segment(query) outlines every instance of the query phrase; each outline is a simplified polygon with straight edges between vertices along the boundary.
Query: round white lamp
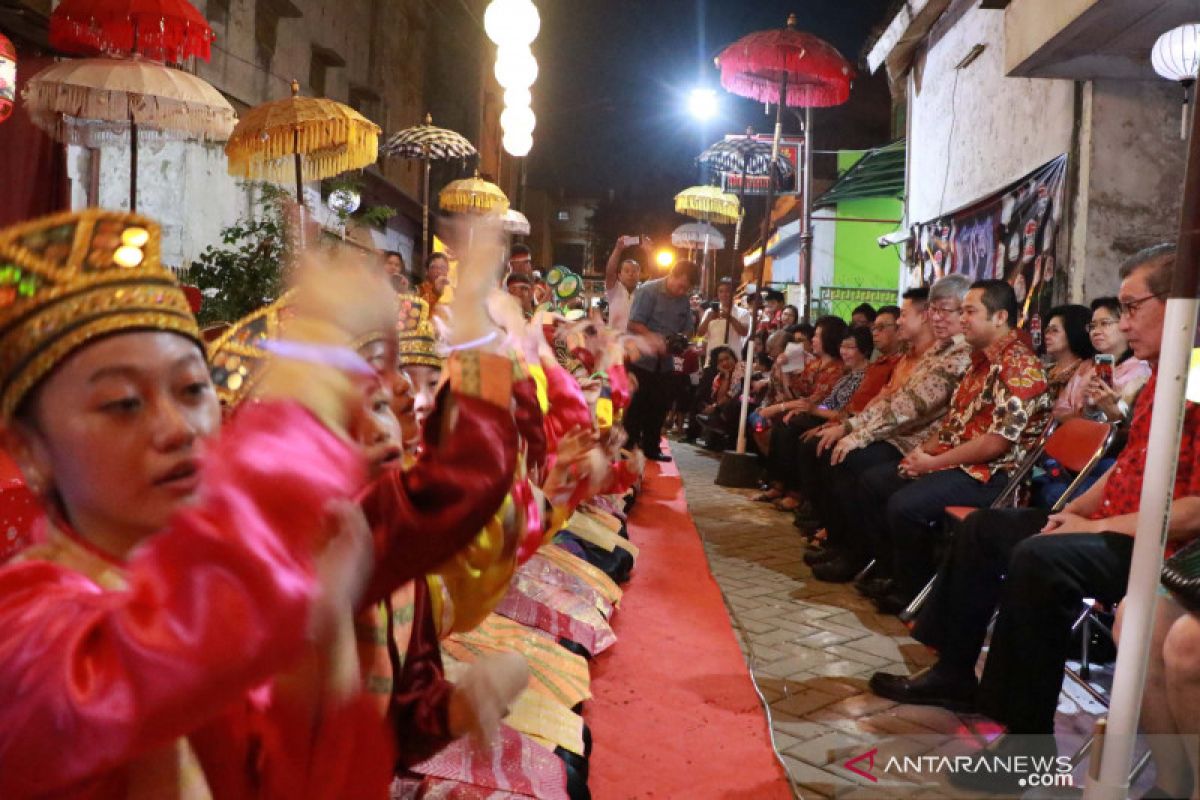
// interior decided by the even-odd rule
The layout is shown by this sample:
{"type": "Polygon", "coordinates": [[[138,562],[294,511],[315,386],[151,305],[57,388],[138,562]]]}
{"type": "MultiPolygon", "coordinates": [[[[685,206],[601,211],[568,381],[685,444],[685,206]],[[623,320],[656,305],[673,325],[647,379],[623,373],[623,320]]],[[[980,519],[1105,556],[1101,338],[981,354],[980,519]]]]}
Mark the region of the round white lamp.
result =
{"type": "Polygon", "coordinates": [[[540,29],[540,17],[535,5],[529,0],[493,0],[485,11],[484,26],[489,39],[498,46],[528,46],[535,40],[540,29]]]}
{"type": "Polygon", "coordinates": [[[1188,126],[1188,107],[1190,92],[1200,69],[1200,23],[1192,23],[1179,26],[1161,35],[1155,43],[1151,53],[1151,63],[1157,74],[1166,79],[1179,82],[1184,89],[1183,115],[1181,125],[1181,138],[1186,139],[1188,126]]]}
{"type": "Polygon", "coordinates": [[[523,157],[527,155],[532,148],[533,142],[532,134],[527,131],[507,131],[503,134],[502,143],[505,151],[514,157],[523,157]]]}
{"type": "Polygon", "coordinates": [[[500,123],[504,133],[527,133],[532,134],[536,123],[536,118],[532,110],[528,106],[506,107],[500,115],[500,123]]]}
{"type": "Polygon", "coordinates": [[[506,90],[514,88],[529,89],[536,80],[538,73],[537,61],[527,46],[517,47],[511,47],[506,45],[499,48],[495,68],[495,76],[499,84],[506,90]]]}

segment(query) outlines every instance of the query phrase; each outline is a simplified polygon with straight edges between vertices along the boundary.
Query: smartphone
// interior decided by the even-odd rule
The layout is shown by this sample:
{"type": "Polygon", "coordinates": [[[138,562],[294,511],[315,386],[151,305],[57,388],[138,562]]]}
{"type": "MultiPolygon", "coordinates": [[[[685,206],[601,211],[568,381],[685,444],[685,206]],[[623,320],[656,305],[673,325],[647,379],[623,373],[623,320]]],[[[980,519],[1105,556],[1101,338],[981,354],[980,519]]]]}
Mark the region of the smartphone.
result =
{"type": "Polygon", "coordinates": [[[1114,384],[1114,371],[1115,357],[1110,354],[1096,354],[1094,359],[1096,375],[1107,385],[1112,388],[1114,384]]]}
{"type": "Polygon", "coordinates": [[[625,236],[625,243],[627,247],[633,247],[640,246],[642,242],[643,237],[639,235],[639,236],[625,236]]]}
{"type": "Polygon", "coordinates": [[[744,294],[749,297],[757,293],[758,290],[756,284],[750,283],[745,286],[744,294]]]}

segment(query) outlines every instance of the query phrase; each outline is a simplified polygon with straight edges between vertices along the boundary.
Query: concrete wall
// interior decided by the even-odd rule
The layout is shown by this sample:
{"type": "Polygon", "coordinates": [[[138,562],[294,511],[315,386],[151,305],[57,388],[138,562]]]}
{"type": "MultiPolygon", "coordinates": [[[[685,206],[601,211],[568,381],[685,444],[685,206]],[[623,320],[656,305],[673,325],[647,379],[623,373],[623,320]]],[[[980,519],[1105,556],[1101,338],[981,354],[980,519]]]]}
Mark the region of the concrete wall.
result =
{"type": "Polygon", "coordinates": [[[1080,177],[1087,190],[1072,241],[1072,263],[1083,268],[1072,270],[1069,293],[1072,300],[1089,300],[1098,296],[1115,294],[1119,285],[1118,268],[1129,255],[1147,246],[1177,237],[1186,147],[1179,134],[1181,93],[1177,85],[1166,82],[1139,82],[1106,80],[1092,83],[1089,95],[1091,125],[1082,143],[1080,177]]]}
{"type": "Polygon", "coordinates": [[[909,87],[911,134],[909,141],[910,177],[908,208],[910,222],[923,222],[960,207],[990,193],[1058,155],[1070,151],[1073,120],[1073,84],[1065,82],[1004,77],[1004,12],[973,8],[939,39],[918,63],[919,80],[909,87]],[[962,70],[954,68],[978,42],[987,45],[982,54],[962,70]]]}

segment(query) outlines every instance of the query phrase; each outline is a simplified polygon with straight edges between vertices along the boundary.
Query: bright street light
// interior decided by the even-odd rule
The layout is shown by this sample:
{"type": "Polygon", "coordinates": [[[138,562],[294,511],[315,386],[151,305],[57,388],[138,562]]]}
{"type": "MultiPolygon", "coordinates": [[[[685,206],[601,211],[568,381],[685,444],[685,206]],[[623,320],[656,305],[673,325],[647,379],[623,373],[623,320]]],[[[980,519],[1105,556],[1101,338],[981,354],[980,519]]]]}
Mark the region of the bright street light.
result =
{"type": "Polygon", "coordinates": [[[718,98],[715,90],[707,88],[696,88],[691,91],[688,100],[688,108],[693,117],[703,121],[710,119],[718,113],[718,98]]]}
{"type": "Polygon", "coordinates": [[[672,251],[665,249],[660,249],[655,256],[656,261],[660,268],[665,269],[669,268],[675,262],[675,255],[672,251]]]}

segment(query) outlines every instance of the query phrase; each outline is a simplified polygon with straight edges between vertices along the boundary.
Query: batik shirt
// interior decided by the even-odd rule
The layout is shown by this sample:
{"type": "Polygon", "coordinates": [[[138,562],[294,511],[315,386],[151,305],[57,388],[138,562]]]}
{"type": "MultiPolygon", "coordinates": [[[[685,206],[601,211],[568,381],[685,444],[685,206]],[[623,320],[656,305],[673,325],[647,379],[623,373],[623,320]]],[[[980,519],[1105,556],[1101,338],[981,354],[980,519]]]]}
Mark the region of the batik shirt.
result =
{"type": "MultiPolygon", "coordinates": [[[[1090,518],[1100,519],[1134,513],[1139,510],[1143,476],[1145,471],[1153,402],[1156,384],[1156,373],[1152,373],[1135,402],[1128,439],[1105,483],[1100,506],[1090,518]]],[[[1185,402],[1182,436],[1178,453],[1173,497],[1177,499],[1187,496],[1200,496],[1200,404],[1185,402]]],[[[1170,556],[1183,542],[1172,541],[1168,543],[1166,555],[1170,556]]]]}
{"type": "Polygon", "coordinates": [[[966,442],[987,434],[999,435],[1012,444],[1002,455],[987,463],[963,465],[959,467],[979,481],[986,483],[998,472],[1009,472],[1022,460],[1045,426],[1051,401],[1044,370],[1036,354],[1021,340],[1017,331],[1012,331],[984,350],[973,351],[971,367],[956,390],[946,418],[937,435],[936,455],[946,452],[966,442]]]}
{"type": "Polygon", "coordinates": [[[832,411],[839,411],[848,404],[858,390],[867,373],[866,367],[846,373],[836,384],[820,404],[820,408],[832,411]]]}
{"type": "Polygon", "coordinates": [[[834,359],[828,360],[813,358],[800,373],[794,375],[790,382],[790,386],[793,397],[807,399],[814,403],[819,403],[824,400],[845,373],[845,367],[841,361],[834,359]]]}
{"type": "Polygon", "coordinates": [[[926,440],[945,413],[956,386],[970,365],[972,348],[959,335],[950,339],[936,343],[922,355],[904,384],[894,391],[880,394],[859,414],[847,421],[851,431],[845,439],[853,450],[878,441],[887,442],[906,454],[926,440]]]}

